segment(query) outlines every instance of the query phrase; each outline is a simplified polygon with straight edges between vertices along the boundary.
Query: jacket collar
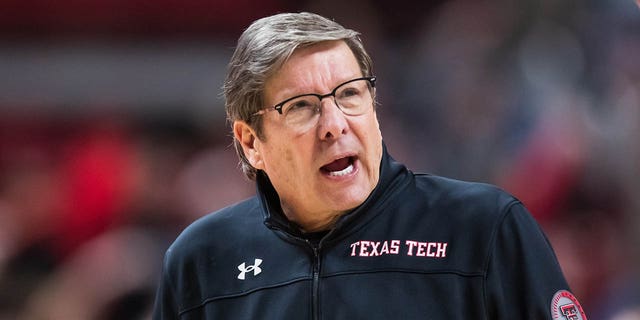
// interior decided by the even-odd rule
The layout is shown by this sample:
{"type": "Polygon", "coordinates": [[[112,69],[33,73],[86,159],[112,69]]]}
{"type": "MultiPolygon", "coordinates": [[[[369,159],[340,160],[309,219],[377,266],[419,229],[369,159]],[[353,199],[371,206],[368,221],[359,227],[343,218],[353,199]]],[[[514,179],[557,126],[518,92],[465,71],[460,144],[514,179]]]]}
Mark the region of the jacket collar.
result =
{"type": "MultiPolygon", "coordinates": [[[[362,204],[340,218],[337,222],[331,234],[337,234],[354,227],[359,224],[369,220],[379,213],[378,208],[386,203],[395,190],[407,184],[412,176],[409,170],[403,165],[395,161],[388,153],[386,146],[383,141],[383,151],[380,169],[380,177],[377,185],[368,197],[362,204]]],[[[278,229],[295,236],[304,237],[298,226],[287,219],[282,210],[279,197],[268,177],[263,171],[258,171],[256,179],[257,191],[261,204],[264,217],[264,222],[268,227],[278,229]]]]}

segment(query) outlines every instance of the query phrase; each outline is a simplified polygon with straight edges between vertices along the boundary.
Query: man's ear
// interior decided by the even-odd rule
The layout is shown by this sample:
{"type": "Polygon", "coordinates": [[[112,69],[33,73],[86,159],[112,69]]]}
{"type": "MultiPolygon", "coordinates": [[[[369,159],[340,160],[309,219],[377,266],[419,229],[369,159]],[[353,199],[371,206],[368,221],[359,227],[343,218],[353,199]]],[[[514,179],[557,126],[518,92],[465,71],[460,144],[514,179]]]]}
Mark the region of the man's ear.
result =
{"type": "Polygon", "coordinates": [[[233,131],[235,139],[239,142],[243,150],[245,156],[252,166],[257,169],[264,170],[264,167],[260,150],[260,142],[253,128],[243,121],[238,120],[233,122],[233,131]]]}

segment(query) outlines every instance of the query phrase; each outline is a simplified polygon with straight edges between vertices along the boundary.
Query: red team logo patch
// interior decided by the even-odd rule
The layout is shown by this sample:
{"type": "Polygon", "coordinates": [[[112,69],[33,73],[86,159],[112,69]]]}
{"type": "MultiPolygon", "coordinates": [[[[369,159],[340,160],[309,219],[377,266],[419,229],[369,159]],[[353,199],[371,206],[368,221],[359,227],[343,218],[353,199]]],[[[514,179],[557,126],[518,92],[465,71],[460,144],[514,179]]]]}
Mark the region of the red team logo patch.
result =
{"type": "Polygon", "coordinates": [[[559,290],[553,297],[551,304],[551,311],[552,319],[557,320],[588,320],[584,312],[577,299],[569,292],[565,290],[559,290]]]}

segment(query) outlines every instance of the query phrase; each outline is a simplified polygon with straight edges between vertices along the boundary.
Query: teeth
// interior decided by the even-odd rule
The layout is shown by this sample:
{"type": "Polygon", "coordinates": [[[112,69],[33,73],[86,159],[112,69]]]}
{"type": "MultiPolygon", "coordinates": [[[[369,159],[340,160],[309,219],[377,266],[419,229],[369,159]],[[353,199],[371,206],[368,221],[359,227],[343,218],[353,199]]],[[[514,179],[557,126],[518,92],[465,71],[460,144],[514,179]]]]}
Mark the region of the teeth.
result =
{"type": "Polygon", "coordinates": [[[337,171],[329,172],[330,177],[331,176],[342,176],[352,173],[354,168],[352,163],[349,166],[344,169],[340,171],[337,171]]]}

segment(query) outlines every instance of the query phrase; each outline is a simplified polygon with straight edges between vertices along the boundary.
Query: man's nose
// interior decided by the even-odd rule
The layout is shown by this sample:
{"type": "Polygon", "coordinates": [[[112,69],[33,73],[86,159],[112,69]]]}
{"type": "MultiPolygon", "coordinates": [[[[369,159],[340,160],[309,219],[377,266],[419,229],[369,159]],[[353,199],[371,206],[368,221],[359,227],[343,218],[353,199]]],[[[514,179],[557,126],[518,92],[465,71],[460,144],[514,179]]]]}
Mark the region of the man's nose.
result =
{"type": "Polygon", "coordinates": [[[328,97],[321,100],[321,109],[318,127],[318,133],[321,140],[335,139],[347,132],[348,128],[348,123],[345,115],[337,104],[334,97],[328,97]]]}

